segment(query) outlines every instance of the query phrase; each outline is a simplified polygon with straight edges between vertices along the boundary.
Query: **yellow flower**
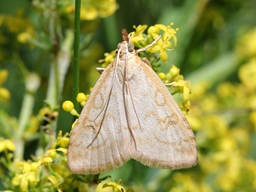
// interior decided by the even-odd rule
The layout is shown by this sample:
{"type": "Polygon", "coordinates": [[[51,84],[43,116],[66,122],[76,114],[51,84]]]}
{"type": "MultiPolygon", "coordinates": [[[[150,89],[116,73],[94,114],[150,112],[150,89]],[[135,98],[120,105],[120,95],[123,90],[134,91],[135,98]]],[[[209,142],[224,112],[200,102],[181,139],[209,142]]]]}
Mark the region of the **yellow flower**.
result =
{"type": "Polygon", "coordinates": [[[6,80],[8,76],[8,71],[6,70],[0,70],[0,85],[2,85],[6,80]]]}
{"type": "Polygon", "coordinates": [[[53,162],[53,159],[50,157],[43,157],[41,160],[42,163],[49,163],[53,162]]]}
{"type": "Polygon", "coordinates": [[[70,101],[66,101],[62,104],[62,108],[67,112],[69,112],[73,110],[74,108],[74,104],[70,101]]]}
{"type": "Polygon", "coordinates": [[[12,184],[15,186],[21,185],[20,184],[21,178],[22,176],[17,174],[12,180],[12,184]]]}
{"type": "Polygon", "coordinates": [[[65,148],[57,148],[56,151],[59,151],[66,155],[67,155],[67,149],[65,148]]]}
{"type": "Polygon", "coordinates": [[[104,54],[105,58],[105,62],[110,63],[112,63],[114,60],[115,55],[116,55],[115,51],[114,51],[110,53],[106,53],[104,54]]]}
{"type": "Polygon", "coordinates": [[[74,108],[74,104],[70,101],[65,101],[64,103],[63,101],[62,107],[66,112],[70,112],[71,114],[75,116],[79,116],[79,115],[75,109],[74,108]]]}
{"type": "Polygon", "coordinates": [[[256,111],[252,112],[251,112],[249,116],[249,119],[252,124],[253,124],[255,132],[256,130],[256,111]]]}
{"type": "Polygon", "coordinates": [[[84,106],[89,96],[90,95],[86,95],[83,93],[78,93],[77,98],[76,98],[79,103],[81,103],[82,106],[84,106]]]}
{"type": "Polygon", "coordinates": [[[54,159],[57,155],[56,149],[50,149],[46,151],[42,156],[38,157],[38,163],[39,165],[51,163],[53,162],[53,157],[54,159]]]}
{"type": "Polygon", "coordinates": [[[199,83],[195,84],[197,85],[193,85],[193,95],[192,93],[191,98],[195,100],[199,98],[200,98],[205,95],[207,90],[208,90],[209,86],[209,83],[207,82],[201,82],[199,83]]]}
{"type": "Polygon", "coordinates": [[[37,172],[40,165],[38,162],[24,161],[20,161],[15,164],[15,168],[18,168],[19,170],[19,172],[23,173],[27,172],[25,173],[30,172],[37,172]]]}
{"type": "Polygon", "coordinates": [[[226,136],[228,131],[228,127],[227,122],[220,116],[214,115],[203,118],[206,120],[206,121],[208,125],[204,130],[206,134],[206,136],[210,139],[216,138],[222,136],[226,136]]]}
{"type": "Polygon", "coordinates": [[[56,145],[61,146],[59,147],[67,148],[69,142],[69,138],[65,137],[59,137],[56,141],[56,145]]]}
{"type": "Polygon", "coordinates": [[[47,177],[49,181],[54,185],[52,186],[55,186],[59,183],[58,178],[54,177],[56,176],[51,175],[47,177]]]}
{"type": "Polygon", "coordinates": [[[237,48],[237,55],[241,57],[243,59],[247,57],[251,57],[256,55],[256,46],[255,48],[256,40],[256,28],[254,28],[251,30],[239,39],[239,42],[237,48]]]}
{"type": "Polygon", "coordinates": [[[135,28],[135,32],[130,33],[130,40],[135,46],[140,48],[144,47],[154,40],[158,38],[161,31],[162,29],[163,33],[162,38],[158,39],[158,40],[153,46],[148,49],[148,51],[152,53],[157,53],[158,51],[160,55],[160,59],[164,62],[168,60],[168,55],[166,51],[169,50],[172,46],[172,45],[170,41],[172,38],[175,46],[177,43],[177,39],[176,35],[177,29],[173,29],[172,27],[173,23],[167,26],[161,24],[157,24],[154,26],[150,26],[148,30],[148,35],[144,34],[145,29],[146,31],[147,25],[140,25],[136,27],[133,28],[135,28]]]}
{"type": "Polygon", "coordinates": [[[93,20],[99,18],[97,17],[103,18],[107,17],[111,15],[117,10],[118,6],[115,0],[99,0],[97,1],[82,1],[81,6],[81,20],[93,20]]]}
{"type": "Polygon", "coordinates": [[[96,192],[126,192],[126,191],[123,186],[122,186],[119,184],[115,182],[107,182],[105,183],[100,183],[97,187],[95,191],[96,192]]]}
{"type": "Polygon", "coordinates": [[[152,36],[154,34],[159,34],[160,33],[160,29],[154,26],[151,26],[149,27],[147,33],[148,31],[148,34],[152,36]]]}
{"type": "Polygon", "coordinates": [[[4,151],[5,150],[15,151],[16,148],[14,142],[8,139],[4,139],[0,138],[0,152],[4,151]]]}
{"type": "Polygon", "coordinates": [[[140,26],[135,27],[137,26],[134,26],[135,30],[135,32],[131,32],[130,35],[130,41],[134,44],[136,44],[140,42],[140,41],[144,41],[145,39],[145,37],[143,37],[143,34],[145,30],[147,27],[147,25],[138,25],[140,26]]]}
{"type": "Polygon", "coordinates": [[[256,58],[254,58],[249,61],[249,62],[244,65],[240,67],[238,74],[239,74],[239,77],[244,85],[249,88],[253,90],[254,89],[256,88],[256,58]]]}
{"type": "Polygon", "coordinates": [[[176,35],[177,29],[173,29],[171,26],[173,25],[173,23],[167,26],[161,24],[157,24],[149,28],[148,33],[149,34],[155,39],[158,37],[161,30],[164,32],[162,36],[157,42],[157,43],[150,48],[149,47],[148,51],[153,53],[160,52],[160,58],[163,62],[167,61],[168,57],[168,55],[166,51],[171,49],[172,45],[169,39],[173,39],[175,47],[177,44],[177,39],[176,35]]]}
{"type": "Polygon", "coordinates": [[[55,158],[57,155],[56,149],[50,149],[44,154],[52,158],[55,158]]]}
{"type": "MultiPolygon", "coordinates": [[[[5,88],[4,87],[0,87],[0,101],[1,101],[5,102],[9,100],[10,96],[10,92],[5,88]]],[[[8,71],[6,70],[0,70],[0,86],[5,82],[8,76],[8,71]]]]}
{"type": "Polygon", "coordinates": [[[175,77],[179,75],[180,73],[180,69],[174,65],[172,65],[171,70],[170,68],[169,72],[173,78],[174,77],[175,77]]]}
{"type": "Polygon", "coordinates": [[[174,40],[174,44],[176,47],[177,43],[177,39],[176,34],[178,29],[174,29],[171,27],[173,24],[172,22],[171,24],[167,26],[161,24],[157,24],[154,26],[164,31],[163,38],[163,40],[166,40],[164,41],[172,39],[174,40]]]}
{"type": "MultiPolygon", "coordinates": [[[[174,173],[173,179],[177,186],[178,184],[179,186],[179,188],[183,190],[177,190],[180,191],[201,191],[199,183],[195,182],[195,181],[192,175],[180,173],[176,173],[175,175],[174,173]]],[[[176,190],[170,190],[173,191],[178,191],[176,190]]]]}
{"type": "Polygon", "coordinates": [[[64,134],[66,135],[62,136],[62,131],[59,131],[58,136],[52,147],[53,148],[59,147],[63,148],[67,148],[68,146],[69,141],[68,134],[64,134]]]}
{"type": "Polygon", "coordinates": [[[32,40],[32,34],[30,32],[26,31],[21,33],[18,35],[18,41],[21,43],[27,43],[31,38],[32,40]]]}
{"type": "Polygon", "coordinates": [[[158,77],[162,80],[165,80],[166,78],[166,74],[162,73],[158,73],[158,77]]]}
{"type": "Polygon", "coordinates": [[[183,93],[183,100],[186,101],[188,100],[191,90],[190,86],[189,81],[179,80],[177,81],[172,85],[175,86],[179,87],[180,91],[178,91],[183,93]]]}
{"type": "Polygon", "coordinates": [[[32,186],[36,186],[36,184],[37,184],[39,180],[36,175],[35,172],[27,172],[29,173],[17,174],[16,174],[14,178],[12,180],[12,184],[15,186],[19,186],[22,192],[23,191],[27,191],[30,184],[32,186]]]}
{"type": "MultiPolygon", "coordinates": [[[[171,48],[171,43],[168,39],[164,40],[163,38],[160,38],[155,45],[154,45],[150,48],[147,50],[153,53],[160,52],[160,59],[164,62],[166,62],[168,58],[168,55],[166,51],[170,48],[171,48]]],[[[155,34],[153,36],[154,40],[155,39],[159,36],[155,34]]]]}
{"type": "Polygon", "coordinates": [[[228,98],[228,99],[234,96],[235,92],[237,89],[238,88],[234,87],[234,85],[229,82],[225,82],[221,83],[220,85],[218,85],[217,89],[217,93],[219,97],[223,99],[228,98]]]}
{"type": "MultiPolygon", "coordinates": [[[[95,1],[89,0],[83,0],[81,4],[81,9],[80,14],[81,20],[94,20],[98,18],[104,18],[109,16],[113,14],[118,9],[118,5],[116,2],[116,0],[99,0],[95,1]]],[[[66,13],[71,14],[73,14],[75,8],[73,3],[72,5],[69,0],[69,3],[65,8],[66,13]]]]}
{"type": "Polygon", "coordinates": [[[171,82],[175,82],[180,80],[184,80],[183,76],[181,75],[180,74],[180,69],[178,68],[174,65],[173,64],[169,71],[166,75],[166,81],[167,83],[171,82]]]}
{"type": "Polygon", "coordinates": [[[38,162],[31,162],[30,167],[31,165],[31,171],[37,172],[40,165],[38,162]]]}
{"type": "Polygon", "coordinates": [[[195,131],[197,131],[201,129],[202,128],[202,124],[199,118],[198,118],[194,116],[189,115],[188,117],[187,115],[187,121],[188,119],[190,126],[191,124],[191,128],[195,131]]]}
{"type": "Polygon", "coordinates": [[[81,20],[92,20],[96,19],[98,15],[98,10],[97,12],[96,8],[92,8],[84,7],[82,5],[80,13],[81,20]]]}
{"type": "Polygon", "coordinates": [[[229,154],[225,151],[218,151],[214,153],[211,158],[212,158],[212,160],[218,163],[223,163],[224,162],[228,160],[226,159],[228,159],[230,154],[229,154]]]}
{"type": "Polygon", "coordinates": [[[147,25],[138,25],[140,26],[135,27],[137,26],[132,26],[135,28],[135,32],[130,33],[135,35],[133,36],[142,36],[147,27],[147,25]]]}
{"type": "Polygon", "coordinates": [[[101,63],[103,64],[101,64],[103,68],[105,68],[111,63],[114,61],[116,55],[116,51],[112,51],[111,53],[106,53],[104,54],[105,58],[106,59],[102,59],[98,61],[101,63]]]}
{"type": "Polygon", "coordinates": [[[109,16],[113,14],[114,14],[114,13],[118,8],[118,4],[116,4],[116,0],[101,0],[101,5],[102,5],[99,10],[99,17],[100,17],[104,18],[109,16]]]}
{"type": "Polygon", "coordinates": [[[227,136],[219,140],[219,144],[220,150],[221,150],[227,153],[227,152],[231,152],[235,150],[236,148],[237,150],[237,145],[235,139],[231,137],[227,136]]]}

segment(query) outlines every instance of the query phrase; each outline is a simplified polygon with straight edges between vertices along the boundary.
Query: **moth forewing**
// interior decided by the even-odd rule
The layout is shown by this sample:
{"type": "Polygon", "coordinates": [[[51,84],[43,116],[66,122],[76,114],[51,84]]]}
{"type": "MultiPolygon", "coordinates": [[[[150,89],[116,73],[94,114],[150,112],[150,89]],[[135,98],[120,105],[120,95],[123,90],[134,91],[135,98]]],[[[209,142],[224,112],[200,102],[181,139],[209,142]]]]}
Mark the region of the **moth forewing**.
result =
{"type": "Polygon", "coordinates": [[[113,169],[121,165],[125,162],[130,159],[129,149],[132,145],[133,141],[130,140],[126,121],[122,121],[125,117],[123,108],[122,87],[121,83],[117,81],[112,81],[116,78],[115,69],[115,65],[112,63],[104,70],[95,86],[94,87],[76,123],[71,132],[68,153],[68,167],[73,173],[88,174],[95,174],[113,169]]]}
{"type": "Polygon", "coordinates": [[[154,167],[174,169],[185,168],[195,165],[197,161],[197,148],[193,133],[185,117],[171,95],[169,91],[151,68],[141,60],[140,63],[136,63],[137,68],[135,69],[136,73],[134,79],[138,79],[137,80],[129,82],[130,93],[137,93],[135,94],[130,94],[131,98],[127,97],[127,103],[134,103],[132,107],[128,104],[129,108],[126,110],[131,114],[127,115],[131,117],[133,112],[136,111],[136,115],[141,127],[133,129],[133,134],[135,138],[137,148],[134,152],[131,157],[146,165],[154,167]]]}
{"type": "Polygon", "coordinates": [[[161,168],[175,169],[191,167],[197,163],[197,149],[193,133],[186,119],[168,90],[149,65],[140,58],[135,51],[129,47],[129,40],[127,32],[123,31],[123,37],[124,41],[120,44],[115,60],[103,71],[98,81],[94,87],[87,102],[82,111],[78,120],[71,132],[68,150],[68,167],[73,173],[92,174],[96,174],[116,168],[122,165],[131,158],[137,160],[146,165],[161,168]]]}

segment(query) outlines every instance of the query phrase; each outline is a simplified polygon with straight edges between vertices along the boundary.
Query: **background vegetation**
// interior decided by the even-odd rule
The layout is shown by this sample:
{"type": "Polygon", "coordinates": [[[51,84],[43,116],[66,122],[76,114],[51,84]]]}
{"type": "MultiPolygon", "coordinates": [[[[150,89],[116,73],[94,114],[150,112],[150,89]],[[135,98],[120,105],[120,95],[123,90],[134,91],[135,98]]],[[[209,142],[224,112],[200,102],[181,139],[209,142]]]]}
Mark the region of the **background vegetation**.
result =
{"type": "MultiPolygon", "coordinates": [[[[143,24],[151,25],[160,24],[169,25],[172,21],[179,30],[177,34],[178,43],[174,50],[169,52],[169,60],[156,71],[167,73],[173,64],[177,66],[186,80],[190,80],[192,91],[190,98],[191,105],[188,118],[197,140],[199,155],[198,165],[190,169],[170,171],[145,167],[137,162],[131,161],[116,170],[100,175],[100,178],[110,175],[107,181],[118,181],[114,183],[109,183],[108,191],[131,188],[135,191],[168,191],[172,192],[195,191],[256,191],[256,185],[256,133],[256,21],[256,0],[218,0],[214,1],[200,0],[142,0],[138,1],[92,0],[82,0],[81,14],[80,65],[80,91],[89,93],[99,76],[94,67],[100,66],[98,60],[104,58],[104,53],[113,51],[121,38],[121,29],[125,28],[130,32],[134,30],[133,25],[137,26],[143,24]]],[[[65,0],[9,0],[0,2],[0,142],[0,190],[27,191],[88,191],[83,181],[93,181],[93,176],[74,176],[66,169],[66,150],[68,142],[68,135],[74,118],[59,107],[63,101],[72,99],[72,67],[74,16],[74,2],[65,0]]],[[[96,185],[98,191],[103,191],[96,185]]]]}

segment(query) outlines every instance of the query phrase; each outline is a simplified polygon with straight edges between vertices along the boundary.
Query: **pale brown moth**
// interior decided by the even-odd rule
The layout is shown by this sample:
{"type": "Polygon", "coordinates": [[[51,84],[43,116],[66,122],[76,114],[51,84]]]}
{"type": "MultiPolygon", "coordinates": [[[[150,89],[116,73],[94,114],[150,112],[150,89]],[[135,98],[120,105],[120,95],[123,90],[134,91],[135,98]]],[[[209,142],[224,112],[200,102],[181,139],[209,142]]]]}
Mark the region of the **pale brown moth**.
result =
{"type": "Polygon", "coordinates": [[[150,65],[138,56],[138,52],[143,51],[152,45],[138,51],[134,50],[133,44],[129,42],[129,37],[126,30],[122,30],[123,42],[118,45],[117,55],[115,59],[102,73],[98,81],[94,87],[78,119],[71,132],[68,150],[68,166],[71,172],[79,174],[96,174],[114,169],[122,165],[132,158],[148,166],[153,167],[171,169],[178,169],[191,167],[197,163],[197,148],[193,132],[190,127],[187,120],[166,87],[153,70],[150,65]]]}

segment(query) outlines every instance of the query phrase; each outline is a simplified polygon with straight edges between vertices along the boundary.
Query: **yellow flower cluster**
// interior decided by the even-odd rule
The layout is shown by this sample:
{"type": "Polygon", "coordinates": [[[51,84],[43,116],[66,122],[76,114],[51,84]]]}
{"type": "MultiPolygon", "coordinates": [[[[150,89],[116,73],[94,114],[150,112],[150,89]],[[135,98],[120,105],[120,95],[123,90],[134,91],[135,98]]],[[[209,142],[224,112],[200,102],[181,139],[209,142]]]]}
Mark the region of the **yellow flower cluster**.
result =
{"type": "Polygon", "coordinates": [[[36,189],[35,188],[40,179],[39,178],[39,168],[40,164],[38,162],[24,161],[19,161],[21,162],[17,162],[15,165],[16,170],[13,171],[16,173],[11,182],[13,186],[18,187],[22,191],[27,191],[28,188],[32,189],[36,189]]]}
{"type": "MultiPolygon", "coordinates": [[[[157,24],[153,26],[147,27],[149,26],[145,25],[134,26],[135,30],[135,31],[130,33],[129,36],[130,36],[130,40],[134,45],[135,47],[139,48],[143,48],[145,47],[154,41],[160,35],[162,36],[161,37],[153,46],[146,50],[149,52],[152,53],[159,53],[159,56],[162,62],[166,62],[168,60],[168,56],[167,51],[170,51],[173,46],[171,42],[172,40],[175,47],[177,44],[177,39],[176,34],[178,30],[177,28],[175,29],[171,27],[175,24],[171,23],[171,24],[166,26],[161,24],[157,24]],[[147,34],[145,34],[145,31],[148,27],[147,34]]],[[[110,52],[112,53],[105,53],[105,59],[100,60],[101,63],[104,68],[109,64],[113,62],[116,55],[115,51],[110,52]]],[[[153,65],[156,60],[152,60],[151,58],[155,58],[155,55],[150,55],[146,58],[152,62],[151,65],[153,65]]]]}
{"type": "Polygon", "coordinates": [[[16,147],[15,146],[14,142],[8,139],[6,139],[0,138],[0,153],[4,151],[5,150],[14,151],[16,147]]]}
{"type": "Polygon", "coordinates": [[[17,36],[18,42],[23,43],[28,43],[34,36],[34,30],[32,26],[30,21],[26,18],[24,18],[23,13],[24,12],[20,11],[14,16],[6,15],[0,15],[0,26],[3,25],[5,25],[8,29],[11,32],[17,34],[17,36]]]}
{"type": "Polygon", "coordinates": [[[10,93],[6,88],[2,87],[1,87],[2,85],[6,80],[8,76],[8,71],[6,70],[0,70],[0,98],[0,102],[6,102],[8,101],[10,97],[10,93]]]}
{"type": "MultiPolygon", "coordinates": [[[[62,191],[62,188],[68,188],[68,186],[71,181],[69,178],[71,174],[67,169],[67,158],[66,158],[69,139],[67,134],[63,136],[61,131],[60,131],[57,138],[50,147],[43,155],[37,157],[33,157],[33,160],[21,161],[12,161],[9,157],[5,164],[9,170],[11,175],[14,175],[11,180],[8,186],[6,187],[13,191],[42,191],[44,187],[50,190],[55,190],[62,191]]],[[[0,153],[5,150],[15,151],[15,146],[13,142],[9,140],[0,139],[0,153]]],[[[8,182],[5,183],[7,186],[8,182]]]]}
{"type": "Polygon", "coordinates": [[[241,67],[239,71],[239,77],[244,85],[250,90],[247,91],[254,91],[256,88],[256,57],[254,58],[253,58],[241,67]]]}
{"type": "MultiPolygon", "coordinates": [[[[183,78],[178,67],[173,65],[167,73],[158,73],[159,78],[168,86],[172,86],[172,93],[183,93],[183,111],[190,111],[188,118],[191,126],[196,133],[196,139],[199,151],[199,162],[197,167],[188,170],[172,172],[172,182],[167,181],[166,186],[170,192],[197,191],[256,191],[256,163],[251,154],[251,141],[255,140],[256,122],[256,45],[256,30],[254,29],[241,39],[238,49],[239,58],[246,61],[238,70],[239,83],[224,82],[211,89],[206,81],[193,86],[193,94],[191,94],[190,83],[183,78]]],[[[5,176],[4,186],[11,191],[68,191],[85,189],[85,182],[90,183],[89,176],[74,175],[67,170],[67,149],[70,135],[59,132],[57,138],[52,138],[47,147],[40,152],[36,151],[30,160],[15,160],[13,153],[20,147],[15,145],[12,139],[0,138],[0,147],[1,159],[0,174],[3,178],[3,174],[7,168],[9,174],[5,176]]],[[[142,48],[148,45],[161,35],[156,44],[143,53],[147,56],[153,66],[160,60],[164,63],[168,58],[167,52],[177,45],[177,39],[176,34],[178,29],[173,28],[173,22],[169,25],[157,24],[153,26],[140,25],[136,27],[134,32],[130,33],[130,40],[138,48],[142,48]]],[[[98,18],[106,17],[114,13],[118,7],[115,0],[100,1],[86,0],[82,2],[81,20],[94,20],[98,18]]],[[[6,25],[10,32],[17,34],[17,40],[21,43],[26,43],[33,37],[34,33],[29,21],[25,19],[4,15],[0,15],[0,25],[6,25]]],[[[38,139],[38,120],[32,116],[26,126],[26,131],[22,139],[38,139]]],[[[124,188],[120,182],[109,181],[98,184],[95,191],[132,191],[124,188]]],[[[9,91],[2,87],[8,75],[8,71],[0,70],[0,101],[8,101],[10,97],[9,91]]],[[[62,106],[64,110],[69,112],[73,115],[79,116],[71,101],[65,101],[62,106]]],[[[102,66],[105,67],[115,59],[115,51],[106,54],[102,66]]],[[[66,1],[64,13],[73,13],[74,9],[73,1],[66,1]]],[[[83,107],[89,96],[80,92],[77,96],[77,100],[83,107]]],[[[15,131],[17,127],[15,119],[12,128],[10,132],[15,131]]],[[[2,36],[1,41],[6,40],[2,36]]],[[[43,115],[48,114],[45,110],[43,115]]]]}
{"type": "Polygon", "coordinates": [[[184,173],[178,173],[174,174],[174,178],[180,178],[177,180],[175,179],[177,187],[172,186],[170,191],[237,191],[239,190],[244,191],[256,190],[256,162],[246,156],[250,151],[251,136],[256,132],[255,127],[256,95],[254,83],[256,80],[256,76],[254,72],[255,62],[252,60],[241,66],[238,72],[241,83],[234,84],[229,82],[224,82],[218,85],[214,92],[208,90],[208,84],[204,82],[193,87],[193,93],[191,96],[191,110],[188,119],[192,128],[196,131],[196,139],[199,150],[199,158],[198,167],[200,167],[200,171],[191,171],[184,173]],[[211,178],[211,183],[207,181],[211,178]],[[210,186],[215,186],[213,190],[210,186]],[[247,180],[243,180],[246,176],[247,180]],[[247,80],[249,77],[250,81],[247,80]]]}
{"type": "Polygon", "coordinates": [[[242,59],[249,57],[256,56],[256,46],[255,48],[256,40],[256,28],[254,28],[240,38],[237,47],[237,55],[242,59]]]}
{"type": "MultiPolygon", "coordinates": [[[[116,2],[116,0],[100,0],[96,1],[92,0],[83,0],[81,4],[81,12],[80,14],[81,20],[94,20],[98,18],[103,18],[107,17],[111,15],[118,9],[118,5],[116,2]]],[[[70,4],[70,5],[66,7],[67,14],[68,13],[73,13],[74,9],[74,4],[70,4]]]]}
{"type": "Polygon", "coordinates": [[[157,53],[159,52],[160,59],[164,62],[168,61],[168,56],[167,51],[171,49],[172,45],[171,40],[173,40],[175,47],[177,44],[177,39],[176,34],[178,30],[171,27],[175,24],[171,23],[170,25],[166,26],[161,24],[157,24],[153,26],[150,26],[147,31],[148,35],[144,34],[145,29],[146,31],[147,25],[140,25],[136,27],[135,28],[135,32],[130,33],[131,39],[131,41],[135,46],[140,48],[145,46],[150,43],[160,35],[163,36],[156,42],[157,43],[147,50],[152,53],[157,53]]]}
{"type": "Polygon", "coordinates": [[[180,70],[174,65],[173,65],[167,74],[162,73],[158,73],[159,78],[168,86],[169,85],[173,86],[173,93],[182,93],[183,95],[183,101],[182,110],[186,113],[189,111],[190,107],[190,102],[189,98],[191,91],[191,89],[189,81],[185,81],[183,76],[181,75],[180,74],[180,70]]]}
{"type": "Polygon", "coordinates": [[[134,190],[129,188],[127,190],[119,183],[121,182],[114,182],[112,181],[108,182],[104,181],[104,182],[99,183],[96,188],[95,191],[96,192],[134,192],[134,190]]]}
{"type": "MultiPolygon", "coordinates": [[[[65,101],[64,103],[63,101],[62,107],[64,111],[69,112],[73,115],[75,116],[79,116],[79,115],[75,109],[74,108],[74,104],[70,101],[65,101]]],[[[90,95],[86,95],[83,93],[78,93],[77,98],[76,98],[79,103],[83,106],[84,106],[89,96],[90,95]]]]}
{"type": "Polygon", "coordinates": [[[100,63],[102,63],[102,65],[100,65],[104,68],[106,68],[109,64],[113,62],[116,55],[116,51],[112,51],[111,53],[106,53],[104,54],[105,58],[101,60],[100,59],[100,63]]]}
{"type": "Polygon", "coordinates": [[[85,95],[84,93],[78,93],[77,98],[76,98],[79,103],[80,103],[83,107],[88,99],[89,95],[85,95]]]}

